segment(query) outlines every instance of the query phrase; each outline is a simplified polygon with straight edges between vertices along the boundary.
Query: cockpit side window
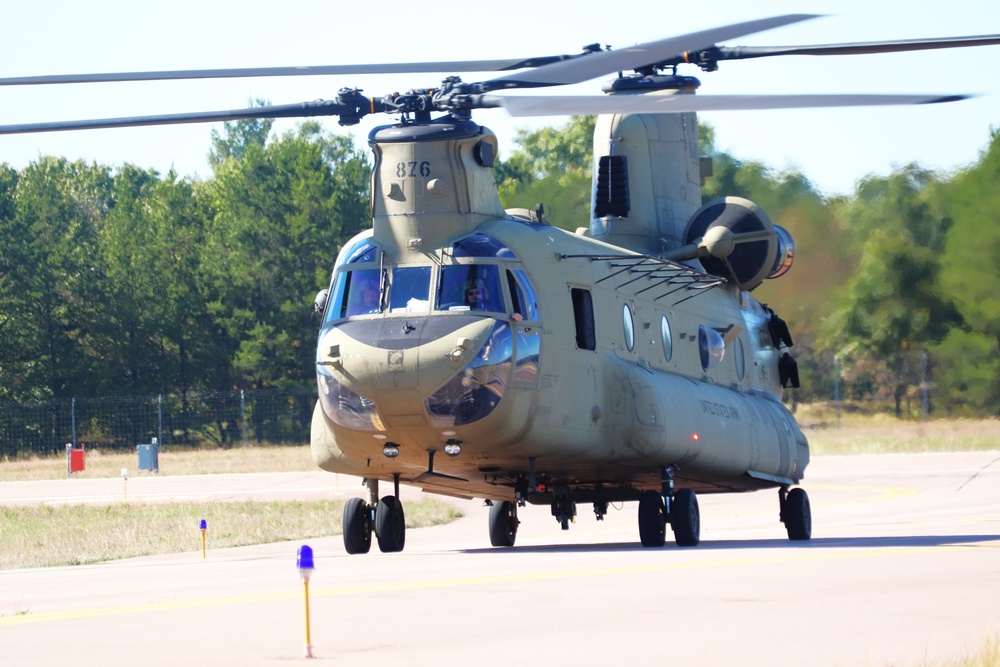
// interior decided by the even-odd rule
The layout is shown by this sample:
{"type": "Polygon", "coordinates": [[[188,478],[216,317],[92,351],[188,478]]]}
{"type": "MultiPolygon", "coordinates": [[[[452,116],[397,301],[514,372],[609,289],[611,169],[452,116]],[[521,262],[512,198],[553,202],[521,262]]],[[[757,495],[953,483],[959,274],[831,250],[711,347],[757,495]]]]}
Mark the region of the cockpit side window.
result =
{"type": "Polygon", "coordinates": [[[327,308],[325,321],[327,322],[346,317],[379,313],[381,309],[380,300],[380,270],[372,268],[338,272],[334,281],[332,291],[327,308]]]}
{"type": "Polygon", "coordinates": [[[380,271],[376,269],[358,269],[347,273],[346,298],[344,302],[344,316],[351,316],[373,314],[380,312],[380,271]]]}
{"type": "Polygon", "coordinates": [[[435,307],[439,310],[456,310],[501,312],[505,312],[504,302],[499,267],[493,264],[463,264],[444,266],[442,269],[435,307]]]}
{"type": "Polygon", "coordinates": [[[521,315],[525,321],[539,321],[539,312],[536,294],[524,270],[518,269],[510,270],[506,270],[508,286],[512,301],[513,313],[521,315]]]}

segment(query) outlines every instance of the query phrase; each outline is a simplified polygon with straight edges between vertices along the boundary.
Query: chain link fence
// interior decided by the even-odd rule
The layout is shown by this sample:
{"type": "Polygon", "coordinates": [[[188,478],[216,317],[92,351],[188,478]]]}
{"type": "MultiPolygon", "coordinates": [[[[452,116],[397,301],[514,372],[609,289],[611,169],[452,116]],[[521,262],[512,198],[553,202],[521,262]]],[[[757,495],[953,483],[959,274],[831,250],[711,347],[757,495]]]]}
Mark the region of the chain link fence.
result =
{"type": "Polygon", "coordinates": [[[252,444],[308,444],[311,419],[316,396],[313,389],[296,390],[255,390],[136,397],[76,398],[24,403],[0,401],[0,458],[13,458],[64,452],[67,443],[85,443],[87,448],[132,449],[138,444],[157,442],[163,446],[227,448],[252,444]]]}

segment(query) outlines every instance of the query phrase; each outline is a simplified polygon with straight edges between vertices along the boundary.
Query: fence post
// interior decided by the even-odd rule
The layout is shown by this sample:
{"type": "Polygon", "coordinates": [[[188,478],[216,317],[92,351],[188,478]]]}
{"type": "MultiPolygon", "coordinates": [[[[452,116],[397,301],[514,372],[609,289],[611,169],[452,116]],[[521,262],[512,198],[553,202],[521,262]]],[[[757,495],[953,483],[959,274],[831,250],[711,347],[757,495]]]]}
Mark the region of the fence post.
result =
{"type": "Polygon", "coordinates": [[[245,404],[245,393],[243,389],[240,390],[241,404],[241,415],[242,435],[244,448],[248,447],[248,445],[246,415],[245,404]]]}
{"type": "Polygon", "coordinates": [[[834,353],[834,399],[836,418],[836,425],[839,429],[840,423],[840,406],[839,377],[839,361],[838,356],[834,353]]]}

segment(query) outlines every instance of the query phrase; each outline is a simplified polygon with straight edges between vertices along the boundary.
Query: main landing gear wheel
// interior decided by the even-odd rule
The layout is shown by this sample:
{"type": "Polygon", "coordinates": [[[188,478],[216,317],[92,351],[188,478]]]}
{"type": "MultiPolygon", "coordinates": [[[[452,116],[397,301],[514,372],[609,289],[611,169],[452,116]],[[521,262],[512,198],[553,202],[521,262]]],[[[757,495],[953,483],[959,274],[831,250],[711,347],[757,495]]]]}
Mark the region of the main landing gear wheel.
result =
{"type": "Polygon", "coordinates": [[[385,496],[379,502],[375,511],[375,531],[380,550],[384,552],[399,552],[403,550],[405,542],[405,518],[401,502],[395,496],[385,496]]]}
{"type": "Polygon", "coordinates": [[[789,540],[798,541],[803,541],[811,539],[811,511],[808,496],[803,488],[795,488],[788,492],[786,497],[782,494],[783,498],[781,504],[781,520],[785,525],[789,540]]]}
{"type": "Polygon", "coordinates": [[[671,526],[674,533],[676,544],[681,547],[693,547],[698,545],[700,541],[700,513],[695,492],[689,489],[681,489],[675,495],[671,509],[671,526]]]}
{"type": "Polygon", "coordinates": [[[491,506],[489,520],[490,543],[495,547],[514,547],[519,521],[517,517],[517,507],[515,503],[510,501],[502,501],[491,506]]]}
{"type": "Polygon", "coordinates": [[[371,535],[372,531],[370,507],[360,498],[350,498],[344,506],[342,521],[342,530],[345,548],[348,554],[360,554],[369,552],[371,545],[371,535]]]}
{"type": "Polygon", "coordinates": [[[640,497],[638,511],[639,530],[641,544],[645,547],[661,547],[665,545],[666,522],[664,500],[658,492],[651,490],[645,490],[640,497]]]}

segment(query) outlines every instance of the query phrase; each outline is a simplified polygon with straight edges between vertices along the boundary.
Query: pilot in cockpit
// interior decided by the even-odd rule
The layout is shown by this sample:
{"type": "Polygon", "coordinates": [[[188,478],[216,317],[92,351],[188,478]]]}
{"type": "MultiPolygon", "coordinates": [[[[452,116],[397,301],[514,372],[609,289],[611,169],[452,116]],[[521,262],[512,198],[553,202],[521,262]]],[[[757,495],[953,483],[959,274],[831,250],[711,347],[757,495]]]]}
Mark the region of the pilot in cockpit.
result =
{"type": "Polygon", "coordinates": [[[480,279],[471,279],[466,283],[465,296],[465,304],[469,306],[470,310],[486,310],[490,309],[489,302],[489,293],[484,280],[480,279]]]}
{"type": "Polygon", "coordinates": [[[350,287],[350,295],[347,316],[377,313],[380,312],[379,295],[379,284],[378,273],[374,271],[360,270],[354,272],[354,279],[350,287]]]}

